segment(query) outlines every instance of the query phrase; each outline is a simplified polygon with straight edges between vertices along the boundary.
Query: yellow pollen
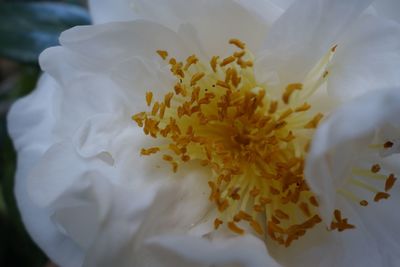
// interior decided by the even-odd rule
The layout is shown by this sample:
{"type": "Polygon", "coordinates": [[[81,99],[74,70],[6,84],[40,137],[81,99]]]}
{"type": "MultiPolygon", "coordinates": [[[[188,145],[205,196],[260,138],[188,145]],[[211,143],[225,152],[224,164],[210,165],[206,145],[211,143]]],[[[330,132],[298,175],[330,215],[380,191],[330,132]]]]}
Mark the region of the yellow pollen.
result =
{"type": "MultiPolygon", "coordinates": [[[[171,166],[173,172],[177,172],[180,165],[190,162],[210,170],[210,177],[205,177],[203,182],[208,184],[210,193],[208,198],[214,205],[217,215],[213,218],[215,231],[223,228],[240,235],[250,231],[265,238],[269,238],[286,247],[322,221],[318,214],[318,201],[308,186],[304,176],[305,157],[314,131],[324,116],[320,113],[313,113],[309,104],[305,102],[301,105],[292,106],[290,100],[294,93],[303,89],[303,83],[294,83],[286,85],[280,95],[276,96],[267,85],[258,83],[255,77],[252,54],[246,47],[245,43],[237,39],[230,39],[229,43],[239,49],[220,61],[220,56],[213,56],[207,64],[202,61],[195,55],[188,56],[183,63],[172,57],[168,61],[171,73],[176,80],[173,87],[159,101],[153,101],[153,92],[146,93],[146,102],[150,111],[134,114],[132,118],[145,134],[163,141],[163,145],[140,149],[143,156],[161,153],[163,161],[171,166]]],[[[340,210],[330,228],[341,231],[355,227],[341,217],[340,210]]],[[[391,190],[395,180],[394,176],[388,176],[385,191],[391,190]]],[[[161,50],[156,51],[164,61],[168,59],[168,52],[161,50]]],[[[381,191],[376,197],[376,201],[387,196],[381,191]]]]}

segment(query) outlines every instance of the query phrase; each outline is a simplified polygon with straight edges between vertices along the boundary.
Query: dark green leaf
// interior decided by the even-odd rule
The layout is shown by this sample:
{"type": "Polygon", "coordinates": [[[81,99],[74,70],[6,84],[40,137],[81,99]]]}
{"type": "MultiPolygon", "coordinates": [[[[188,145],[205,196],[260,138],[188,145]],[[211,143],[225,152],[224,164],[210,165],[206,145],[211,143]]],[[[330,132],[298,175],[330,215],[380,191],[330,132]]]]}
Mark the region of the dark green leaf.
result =
{"type": "Polygon", "coordinates": [[[61,32],[76,25],[85,25],[90,23],[89,16],[86,10],[75,5],[59,3],[41,2],[37,3],[0,3],[0,56],[6,57],[18,61],[28,63],[33,63],[37,62],[38,55],[48,47],[58,45],[58,37],[61,32]]]}

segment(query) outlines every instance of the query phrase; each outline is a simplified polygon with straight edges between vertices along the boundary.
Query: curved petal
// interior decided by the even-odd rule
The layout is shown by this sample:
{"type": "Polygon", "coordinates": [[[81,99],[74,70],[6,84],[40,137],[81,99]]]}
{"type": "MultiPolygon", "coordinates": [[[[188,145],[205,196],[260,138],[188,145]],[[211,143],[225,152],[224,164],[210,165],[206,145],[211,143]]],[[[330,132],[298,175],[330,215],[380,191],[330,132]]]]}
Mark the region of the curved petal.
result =
{"type": "Polygon", "coordinates": [[[369,15],[364,15],[358,20],[338,42],[338,47],[328,68],[329,72],[328,83],[328,91],[334,96],[343,100],[358,96],[370,90],[400,86],[400,78],[399,74],[400,62],[400,24],[369,15]]]}
{"type": "Polygon", "coordinates": [[[173,55],[179,59],[185,58],[190,54],[177,34],[173,31],[162,25],[150,21],[140,20],[126,22],[114,22],[101,25],[83,26],[78,26],[63,32],[60,37],[60,42],[62,46],[75,52],[82,56],[96,61],[96,63],[103,64],[99,67],[106,68],[111,63],[124,61],[128,58],[137,56],[149,59],[160,59],[156,52],[158,49],[167,50],[173,55]]]}
{"type": "Polygon", "coordinates": [[[286,11],[271,27],[264,44],[264,57],[258,61],[258,73],[264,73],[277,72],[280,80],[283,85],[290,83],[303,81],[305,76],[317,62],[335,43],[337,39],[357,18],[372,1],[357,0],[353,1],[341,0],[336,1],[324,0],[308,0],[306,1],[298,0],[291,5],[286,11]]]}
{"type": "Polygon", "coordinates": [[[400,93],[399,89],[390,89],[370,93],[348,103],[337,110],[317,129],[312,142],[311,149],[308,155],[305,171],[307,181],[312,189],[319,197],[321,206],[320,210],[326,222],[330,222],[336,200],[336,190],[345,184],[350,169],[355,163],[358,158],[368,152],[368,145],[370,145],[375,135],[375,131],[387,124],[400,125],[400,119],[398,115],[400,111],[400,93]]]}
{"type": "Polygon", "coordinates": [[[255,12],[250,12],[246,7],[241,5],[239,1],[219,0],[192,1],[174,0],[168,2],[159,0],[151,1],[135,0],[135,7],[137,11],[143,18],[151,20],[166,26],[176,31],[186,24],[192,26],[199,41],[204,49],[207,56],[219,55],[224,56],[228,54],[224,45],[232,38],[239,38],[246,42],[253,51],[258,51],[262,40],[265,35],[268,26],[267,21],[273,21],[280,15],[281,11],[268,2],[259,4],[268,7],[262,16],[255,16],[255,12]],[[266,12],[269,17],[264,17],[266,12]]]}
{"type": "Polygon", "coordinates": [[[380,250],[378,244],[374,238],[370,233],[368,228],[363,223],[362,219],[356,214],[346,204],[346,208],[342,210],[344,214],[352,214],[351,222],[357,225],[356,229],[341,232],[327,231],[326,226],[320,225],[310,231],[302,238],[294,242],[290,247],[286,248],[279,246],[269,247],[270,254],[283,266],[288,267],[326,267],[349,266],[361,267],[366,266],[387,266],[382,264],[385,260],[384,255],[380,250]]]}
{"type": "Polygon", "coordinates": [[[400,2],[396,0],[377,0],[373,3],[373,7],[375,8],[377,15],[378,15],[385,18],[396,21],[400,24],[400,15],[399,17],[400,11],[400,2]]]}
{"type": "Polygon", "coordinates": [[[111,1],[107,0],[89,0],[88,3],[91,17],[94,24],[98,24],[116,21],[124,21],[136,19],[137,15],[135,14],[134,7],[131,0],[115,0],[111,1]]]}
{"type": "Polygon", "coordinates": [[[50,76],[45,74],[41,77],[36,90],[26,97],[16,102],[12,107],[8,115],[8,131],[13,139],[14,145],[18,152],[17,171],[15,178],[15,194],[21,215],[26,228],[33,239],[39,246],[52,260],[65,266],[79,266],[83,260],[83,253],[77,245],[60,232],[51,220],[49,211],[33,202],[28,192],[27,185],[27,178],[31,170],[52,143],[57,141],[57,137],[52,134],[52,129],[55,123],[53,105],[55,105],[57,84],[50,76]]]}
{"type": "Polygon", "coordinates": [[[280,265],[276,263],[274,259],[269,256],[264,244],[257,238],[253,236],[236,237],[226,240],[208,240],[195,237],[177,235],[175,236],[169,235],[157,236],[149,240],[148,243],[154,246],[159,246],[165,249],[176,253],[189,260],[209,266],[231,266],[234,264],[239,264],[239,266],[254,267],[279,267],[280,265]]]}

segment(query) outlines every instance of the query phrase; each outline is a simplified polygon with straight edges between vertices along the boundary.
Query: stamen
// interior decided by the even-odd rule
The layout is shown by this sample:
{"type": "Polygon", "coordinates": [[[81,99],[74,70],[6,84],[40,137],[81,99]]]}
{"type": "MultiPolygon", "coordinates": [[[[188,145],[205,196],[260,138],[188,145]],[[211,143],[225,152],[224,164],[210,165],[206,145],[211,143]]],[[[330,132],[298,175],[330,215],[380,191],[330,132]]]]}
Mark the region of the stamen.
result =
{"type": "MultiPolygon", "coordinates": [[[[311,94],[315,88],[309,88],[301,83],[293,83],[286,86],[280,100],[273,97],[274,93],[264,84],[260,84],[256,81],[252,53],[246,49],[245,43],[237,39],[230,39],[229,43],[240,49],[221,60],[219,56],[213,56],[206,65],[195,54],[186,58],[186,62],[180,62],[171,56],[168,60],[172,76],[176,79],[173,88],[157,101],[153,101],[153,92],[146,93],[146,102],[150,111],[135,114],[131,117],[144,132],[154,138],[162,138],[168,144],[158,147],[142,148],[141,155],[146,156],[161,152],[163,161],[171,166],[173,172],[178,172],[179,165],[189,162],[208,168],[213,175],[206,177],[210,193],[208,199],[214,204],[217,215],[213,222],[215,230],[227,229],[236,234],[243,235],[247,229],[265,238],[270,238],[281,245],[288,246],[322,221],[318,214],[318,200],[307,185],[304,175],[305,156],[314,131],[323,117],[322,113],[311,114],[311,106],[306,102],[297,102],[297,98],[304,94],[311,94]]],[[[332,227],[340,231],[354,227],[341,217],[334,222],[332,227]]],[[[164,61],[168,59],[168,52],[161,50],[156,51],[164,61]]],[[[394,185],[394,178],[386,177],[388,190],[394,185]]]]}

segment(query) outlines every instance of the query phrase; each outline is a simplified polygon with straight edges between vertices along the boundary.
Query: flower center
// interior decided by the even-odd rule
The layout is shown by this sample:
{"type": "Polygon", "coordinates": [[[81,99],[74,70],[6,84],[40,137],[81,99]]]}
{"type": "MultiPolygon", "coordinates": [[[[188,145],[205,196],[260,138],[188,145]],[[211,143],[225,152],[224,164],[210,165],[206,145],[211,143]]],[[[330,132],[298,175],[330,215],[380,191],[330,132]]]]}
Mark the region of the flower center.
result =
{"type": "MultiPolygon", "coordinates": [[[[196,161],[203,166],[211,168],[213,175],[207,179],[210,190],[209,200],[214,203],[218,212],[213,224],[216,230],[224,227],[237,234],[242,234],[246,231],[252,231],[264,237],[268,236],[280,244],[287,246],[321,221],[317,211],[318,201],[308,187],[304,177],[304,162],[313,132],[323,117],[322,113],[313,113],[309,104],[305,102],[293,101],[304,88],[302,83],[288,84],[280,95],[270,90],[267,85],[258,83],[255,77],[253,66],[253,56],[242,41],[235,39],[228,41],[238,49],[235,53],[222,59],[215,55],[208,63],[202,62],[194,55],[188,57],[185,62],[180,62],[169,56],[167,51],[157,51],[161,58],[169,63],[171,72],[176,78],[175,86],[164,97],[162,101],[153,101],[153,92],[146,93],[146,101],[150,111],[137,113],[131,118],[143,129],[145,134],[155,138],[161,138],[167,141],[166,145],[141,149],[141,154],[145,156],[162,152],[162,158],[172,166],[173,171],[177,172],[180,164],[190,161],[196,161]]],[[[354,227],[341,218],[340,211],[335,211],[338,227],[342,230],[354,227]]]]}

